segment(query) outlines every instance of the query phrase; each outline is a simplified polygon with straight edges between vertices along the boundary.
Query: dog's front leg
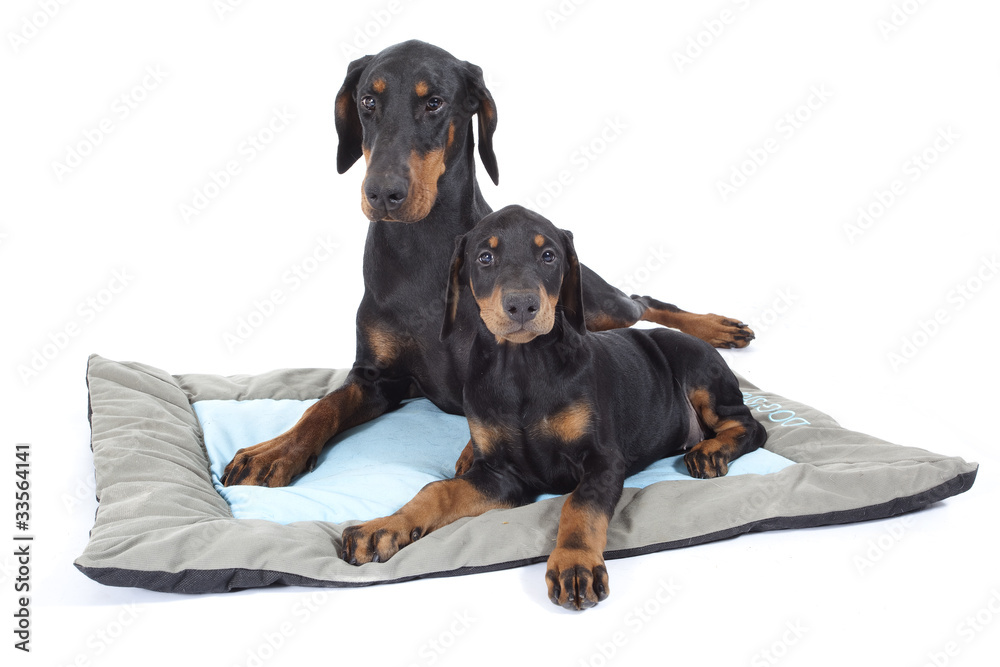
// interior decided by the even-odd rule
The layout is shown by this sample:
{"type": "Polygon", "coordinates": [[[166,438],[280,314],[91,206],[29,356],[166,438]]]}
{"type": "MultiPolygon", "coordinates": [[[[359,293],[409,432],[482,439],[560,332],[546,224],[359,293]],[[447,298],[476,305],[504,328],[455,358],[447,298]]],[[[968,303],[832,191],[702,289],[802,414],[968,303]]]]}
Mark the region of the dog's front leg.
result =
{"type": "Polygon", "coordinates": [[[373,562],[385,562],[404,547],[433,531],[464,517],[478,516],[492,509],[512,506],[487,494],[473,478],[462,477],[433,482],[427,485],[410,501],[394,514],[346,528],[343,533],[341,555],[344,560],[355,565],[373,562]]]}
{"type": "Polygon", "coordinates": [[[307,409],[297,423],[287,431],[268,441],[238,450],[220,478],[224,486],[241,485],[275,487],[287,486],[295,476],[311,470],[327,442],[336,435],[352,427],[366,422],[398,406],[400,399],[395,387],[364,381],[359,378],[359,367],[355,367],[343,385],[324,397],[307,409]]]}
{"type": "Polygon", "coordinates": [[[549,599],[554,603],[567,609],[580,610],[592,607],[609,596],[608,575],[603,556],[607,538],[607,527],[621,494],[624,477],[614,471],[617,466],[611,465],[603,469],[604,464],[591,460],[589,468],[578,486],[566,500],[562,509],[555,548],[548,559],[546,577],[549,599]]]}

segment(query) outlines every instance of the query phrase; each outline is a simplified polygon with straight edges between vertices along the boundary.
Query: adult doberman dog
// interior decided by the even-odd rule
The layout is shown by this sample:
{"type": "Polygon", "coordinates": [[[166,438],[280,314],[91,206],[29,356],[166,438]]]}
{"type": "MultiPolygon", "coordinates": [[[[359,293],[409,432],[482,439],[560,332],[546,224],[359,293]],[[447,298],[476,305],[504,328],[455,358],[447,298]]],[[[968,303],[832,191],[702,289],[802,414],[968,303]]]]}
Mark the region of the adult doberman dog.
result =
{"type": "MultiPolygon", "coordinates": [[[[327,441],[339,433],[396,408],[404,398],[422,394],[445,412],[460,414],[466,365],[478,318],[472,299],[462,299],[453,335],[444,343],[439,338],[449,266],[456,237],[466,232],[491,211],[481,193],[475,177],[473,116],[477,119],[480,159],[494,183],[499,181],[493,143],[498,111],[479,67],[457,59],[439,47],[412,40],[351,62],[335,102],[335,122],[338,135],[337,169],[342,174],[363,155],[367,169],[362,184],[361,208],[370,222],[364,253],[363,271],[365,292],[357,313],[357,358],[344,384],[309,408],[292,428],[272,440],[239,450],[224,471],[223,485],[285,486],[297,475],[310,469],[327,441]]],[[[720,347],[743,347],[751,341],[754,333],[738,321],[715,315],[696,315],[646,296],[628,297],[585,267],[581,267],[588,328],[594,330],[627,327],[642,319],[683,330],[720,347]]],[[[471,449],[465,450],[456,469],[461,472],[471,461],[471,449]]]]}
{"type": "Polygon", "coordinates": [[[466,293],[480,312],[464,385],[464,412],[469,421],[475,460],[461,476],[427,485],[397,513],[344,529],[342,558],[354,564],[386,560],[408,544],[457,519],[530,503],[541,493],[569,494],[562,509],[555,547],[548,560],[546,579],[550,600],[566,608],[578,610],[594,606],[609,594],[608,575],[603,556],[608,526],[627,477],[659,459],[684,451],[684,461],[692,477],[712,478],[727,474],[729,462],[762,445],[767,433],[745,404],[737,379],[720,355],[704,341],[670,329],[623,329],[589,334],[585,325],[584,280],[570,235],[539,215],[511,205],[488,216],[456,243],[442,337],[454,335],[466,293]]]}

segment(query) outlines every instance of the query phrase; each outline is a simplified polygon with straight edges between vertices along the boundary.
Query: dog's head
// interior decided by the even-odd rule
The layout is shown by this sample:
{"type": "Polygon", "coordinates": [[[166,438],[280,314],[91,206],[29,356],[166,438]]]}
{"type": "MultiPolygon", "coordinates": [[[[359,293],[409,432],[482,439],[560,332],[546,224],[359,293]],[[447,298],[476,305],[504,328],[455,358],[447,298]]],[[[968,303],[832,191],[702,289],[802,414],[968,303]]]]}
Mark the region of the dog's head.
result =
{"type": "Polygon", "coordinates": [[[336,97],[335,119],[339,140],[337,160],[338,173],[343,173],[364,155],[367,167],[362,187],[362,211],[371,220],[417,222],[428,215],[438,197],[438,180],[457,159],[463,159],[473,144],[472,116],[478,116],[479,152],[484,165],[494,183],[498,183],[498,168],[492,145],[492,137],[497,125],[496,105],[485,85],[482,71],[478,66],[457,59],[442,49],[420,41],[412,40],[388,48],[373,56],[366,56],[350,63],[345,80],[336,97]]]}
{"type": "Polygon", "coordinates": [[[452,262],[442,339],[451,334],[457,314],[459,297],[464,285],[468,284],[478,305],[482,321],[499,342],[524,343],[551,331],[560,316],[571,327],[582,334],[585,330],[580,269],[570,231],[558,229],[545,218],[520,206],[509,206],[483,218],[472,230],[457,238],[452,262]]]}

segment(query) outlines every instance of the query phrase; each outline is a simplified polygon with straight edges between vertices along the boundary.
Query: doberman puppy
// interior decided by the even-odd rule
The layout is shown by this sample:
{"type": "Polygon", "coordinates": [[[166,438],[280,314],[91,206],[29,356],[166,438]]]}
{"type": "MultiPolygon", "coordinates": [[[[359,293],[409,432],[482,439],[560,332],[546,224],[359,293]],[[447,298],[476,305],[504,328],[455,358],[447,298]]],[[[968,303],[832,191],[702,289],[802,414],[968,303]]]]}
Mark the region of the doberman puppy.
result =
{"type": "MultiPolygon", "coordinates": [[[[453,336],[444,343],[438,338],[454,238],[470,229],[490,211],[475,179],[474,124],[478,130],[478,153],[492,181],[499,182],[493,143],[498,111],[478,66],[459,60],[438,47],[410,40],[352,62],[335,101],[335,120],[339,141],[336,167],[341,174],[363,156],[367,166],[361,189],[361,208],[370,222],[363,260],[364,296],[357,311],[357,359],[344,385],[312,405],[290,430],[269,441],[239,450],[221,477],[224,485],[285,486],[297,475],[310,469],[327,441],[339,433],[396,408],[404,398],[422,394],[447,413],[462,413],[462,388],[477,317],[472,299],[462,299],[453,336]]],[[[691,333],[721,347],[744,347],[754,335],[743,323],[715,315],[695,315],[646,296],[627,296],[581,266],[588,327],[595,330],[630,326],[641,318],[691,333]]],[[[462,471],[472,459],[468,448],[456,468],[462,471]]]]}
{"type": "Polygon", "coordinates": [[[548,559],[546,581],[551,601],[568,609],[585,609],[608,597],[608,577],[603,558],[607,528],[627,477],[658,459],[685,451],[684,461],[692,477],[711,478],[727,474],[729,462],[763,445],[767,434],[744,404],[737,380],[719,354],[705,341],[668,329],[622,329],[600,333],[587,333],[582,274],[570,234],[522,207],[510,206],[488,216],[456,242],[442,337],[454,336],[467,285],[479,315],[464,384],[464,410],[469,422],[475,459],[468,471],[456,478],[430,483],[394,515],[347,528],[343,534],[342,558],[353,564],[386,560],[407,544],[457,519],[530,503],[541,493],[570,493],[562,509],[555,548],[548,559]]]}

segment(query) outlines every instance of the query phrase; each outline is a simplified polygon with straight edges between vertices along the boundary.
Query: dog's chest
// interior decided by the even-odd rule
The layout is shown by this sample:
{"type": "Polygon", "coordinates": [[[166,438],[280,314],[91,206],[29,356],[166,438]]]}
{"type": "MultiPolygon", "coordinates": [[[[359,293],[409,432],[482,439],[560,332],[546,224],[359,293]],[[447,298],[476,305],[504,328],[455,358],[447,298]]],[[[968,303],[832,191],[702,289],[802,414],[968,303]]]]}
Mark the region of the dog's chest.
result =
{"type": "Polygon", "coordinates": [[[499,467],[516,470],[518,476],[533,485],[552,489],[565,487],[578,481],[583,453],[591,444],[595,425],[593,408],[585,398],[577,398],[551,404],[522,406],[505,410],[495,403],[492,409],[482,410],[468,414],[472,439],[479,455],[490,460],[499,467]]]}

